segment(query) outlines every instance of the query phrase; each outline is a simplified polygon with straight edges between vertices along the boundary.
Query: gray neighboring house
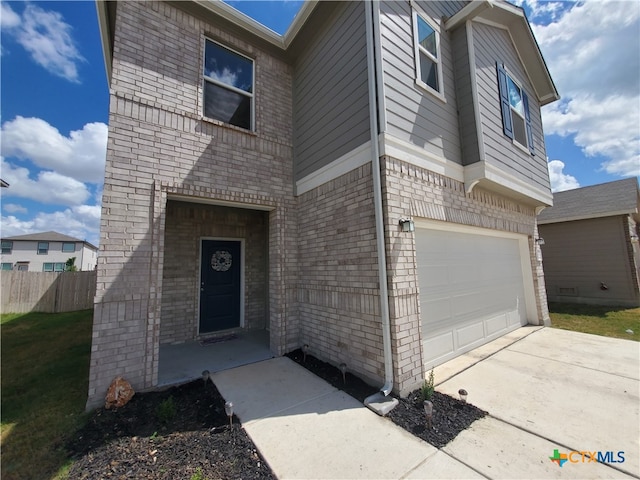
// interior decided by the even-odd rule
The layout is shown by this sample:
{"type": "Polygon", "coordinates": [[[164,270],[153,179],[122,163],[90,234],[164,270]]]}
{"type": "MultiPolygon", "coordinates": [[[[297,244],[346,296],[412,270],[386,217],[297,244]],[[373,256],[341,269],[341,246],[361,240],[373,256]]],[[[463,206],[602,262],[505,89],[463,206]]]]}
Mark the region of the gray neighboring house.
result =
{"type": "Polygon", "coordinates": [[[1,270],[33,271],[38,272],[64,272],[66,262],[69,258],[76,257],[75,265],[78,271],[90,271],[95,270],[97,263],[97,256],[98,248],[87,241],[52,231],[1,238],[1,270]]]}
{"type": "Polygon", "coordinates": [[[539,232],[545,243],[542,250],[548,301],[621,306],[640,306],[640,194],[636,177],[622,180],[555,193],[553,207],[544,210],[538,218],[539,232]]]}
{"type": "Polygon", "coordinates": [[[540,109],[559,97],[522,9],[499,1],[444,1],[306,2],[283,37],[218,1],[198,0],[175,2],[97,2],[111,97],[88,407],[100,405],[111,379],[122,374],[139,391],[162,385],[163,348],[220,335],[262,331],[271,354],[280,356],[307,343],[315,356],[335,364],[345,362],[352,372],[388,391],[407,393],[423,381],[425,370],[526,324],[549,322],[537,236],[536,213],[552,203],[540,109]]]}

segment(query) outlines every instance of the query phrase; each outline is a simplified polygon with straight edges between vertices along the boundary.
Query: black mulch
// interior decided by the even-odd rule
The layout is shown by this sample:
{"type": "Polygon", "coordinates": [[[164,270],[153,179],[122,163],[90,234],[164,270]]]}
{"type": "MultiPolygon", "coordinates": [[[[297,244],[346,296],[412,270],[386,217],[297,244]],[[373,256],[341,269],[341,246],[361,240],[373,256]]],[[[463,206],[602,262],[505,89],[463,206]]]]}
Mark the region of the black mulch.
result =
{"type": "MultiPolygon", "coordinates": [[[[399,405],[386,416],[399,426],[436,447],[441,448],[455,438],[459,433],[467,428],[476,420],[484,417],[488,413],[468,403],[463,403],[458,399],[436,392],[431,400],[433,404],[433,414],[431,428],[427,428],[426,417],[422,401],[420,400],[418,391],[414,391],[405,398],[396,397],[399,401],[399,405]]],[[[344,391],[364,403],[364,399],[379,390],[347,372],[345,382],[339,369],[308,354],[305,361],[302,350],[298,349],[286,355],[335,387],[344,391]]]]}
{"type": "MultiPolygon", "coordinates": [[[[231,428],[224,409],[224,399],[210,380],[205,387],[201,380],[159,392],[136,394],[128,404],[121,408],[112,410],[98,409],[91,414],[86,424],[65,446],[74,461],[69,474],[70,479],[128,478],[153,479],[274,479],[274,475],[240,425],[237,417],[233,417],[234,424],[231,428]]],[[[427,428],[423,407],[416,390],[406,398],[399,398],[400,404],[387,416],[392,422],[440,449],[487,412],[436,391],[433,398],[434,414],[431,428],[427,428]]],[[[362,402],[378,390],[347,371],[345,378],[339,369],[310,355],[305,359],[300,349],[286,355],[323,379],[362,402]]]]}
{"type": "Polygon", "coordinates": [[[138,394],[124,407],[112,410],[98,409],[92,413],[87,423],[66,446],[71,458],[75,461],[70,470],[69,479],[129,478],[144,479],[253,479],[275,479],[274,475],[240,425],[236,416],[231,428],[224,409],[225,401],[213,384],[209,381],[205,389],[203,381],[199,380],[163,391],[138,394]]]}

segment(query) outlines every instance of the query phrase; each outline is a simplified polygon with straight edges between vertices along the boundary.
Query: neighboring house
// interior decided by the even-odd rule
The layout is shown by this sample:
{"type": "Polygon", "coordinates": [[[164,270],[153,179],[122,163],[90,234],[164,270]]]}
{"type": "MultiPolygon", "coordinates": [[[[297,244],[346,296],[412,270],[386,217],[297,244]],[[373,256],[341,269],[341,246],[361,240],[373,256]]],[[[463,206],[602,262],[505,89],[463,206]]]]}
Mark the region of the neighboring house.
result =
{"type": "Polygon", "coordinates": [[[123,375],[139,390],[157,386],[161,346],[239,330],[268,330],[270,351],[277,356],[309,343],[314,355],[333,363],[346,362],[353,373],[404,394],[422,382],[425,370],[523,325],[549,322],[537,238],[536,210],[552,203],[540,107],[559,98],[522,9],[506,3],[448,1],[306,2],[284,37],[276,34],[221,2],[98,2],[98,10],[111,92],[109,130],[88,406],[99,405],[113,377],[123,375]]]}
{"type": "Polygon", "coordinates": [[[0,187],[5,187],[3,188],[9,187],[9,183],[8,183],[5,181],[1,179],[0,180],[0,187]]]}
{"type": "Polygon", "coordinates": [[[622,180],[560,192],[554,194],[554,206],[544,210],[538,218],[539,232],[544,241],[542,250],[548,301],[623,306],[640,306],[640,249],[639,245],[640,225],[640,194],[636,177],[622,180]]]}
{"type": "Polygon", "coordinates": [[[85,270],[92,270],[96,269],[98,248],[86,241],[51,231],[40,233],[1,238],[1,270],[10,270],[44,272],[61,272],[65,270],[66,261],[70,258],[75,257],[75,264],[78,271],[85,270]]]}

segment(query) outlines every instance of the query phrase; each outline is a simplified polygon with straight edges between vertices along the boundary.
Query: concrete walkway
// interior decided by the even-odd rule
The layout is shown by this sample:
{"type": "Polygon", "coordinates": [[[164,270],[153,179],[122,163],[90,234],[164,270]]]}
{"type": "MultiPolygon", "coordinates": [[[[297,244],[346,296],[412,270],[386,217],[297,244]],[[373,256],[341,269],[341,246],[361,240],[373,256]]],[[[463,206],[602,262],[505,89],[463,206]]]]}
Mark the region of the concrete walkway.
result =
{"type": "MultiPolygon", "coordinates": [[[[488,411],[491,415],[475,423],[440,451],[373,413],[356,400],[333,387],[285,357],[277,358],[216,373],[211,377],[224,397],[232,401],[244,427],[279,479],[317,479],[540,478],[628,478],[639,475],[639,391],[640,351],[638,343],[548,329],[524,328],[437,368],[435,372],[438,391],[455,395],[459,388],[468,389],[470,402],[488,411]],[[612,452],[624,451],[625,462],[613,464],[566,462],[562,468],[549,459],[556,449],[567,455],[573,450],[612,452]]],[[[574,454],[572,460],[582,459],[574,454]]]]}

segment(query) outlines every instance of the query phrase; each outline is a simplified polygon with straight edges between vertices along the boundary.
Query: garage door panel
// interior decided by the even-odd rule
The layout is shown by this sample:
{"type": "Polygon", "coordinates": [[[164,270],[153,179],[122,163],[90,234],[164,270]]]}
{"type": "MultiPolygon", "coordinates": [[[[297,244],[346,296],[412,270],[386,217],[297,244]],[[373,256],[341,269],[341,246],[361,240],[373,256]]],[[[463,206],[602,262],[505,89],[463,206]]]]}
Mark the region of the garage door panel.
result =
{"type": "Polygon", "coordinates": [[[469,228],[464,232],[417,228],[416,233],[417,260],[425,363],[433,365],[454,357],[520,326],[526,323],[525,295],[520,246],[518,238],[487,235],[485,231],[472,234],[469,228]]]}
{"type": "Polygon", "coordinates": [[[440,358],[449,356],[455,352],[453,335],[453,331],[448,331],[446,332],[435,336],[424,341],[423,347],[426,356],[432,358],[440,358]]]}
{"type": "Polygon", "coordinates": [[[482,322],[479,322],[457,329],[457,339],[458,341],[456,347],[458,349],[466,347],[477,342],[485,337],[484,326],[482,322]]]}

